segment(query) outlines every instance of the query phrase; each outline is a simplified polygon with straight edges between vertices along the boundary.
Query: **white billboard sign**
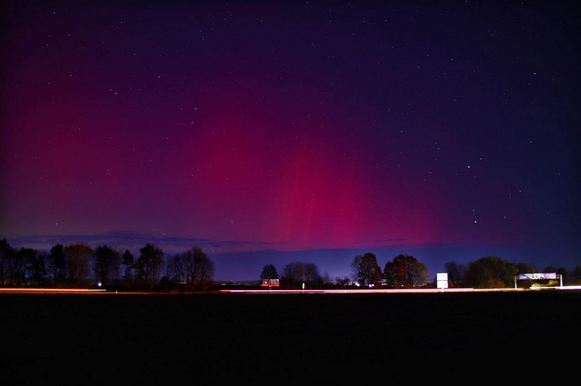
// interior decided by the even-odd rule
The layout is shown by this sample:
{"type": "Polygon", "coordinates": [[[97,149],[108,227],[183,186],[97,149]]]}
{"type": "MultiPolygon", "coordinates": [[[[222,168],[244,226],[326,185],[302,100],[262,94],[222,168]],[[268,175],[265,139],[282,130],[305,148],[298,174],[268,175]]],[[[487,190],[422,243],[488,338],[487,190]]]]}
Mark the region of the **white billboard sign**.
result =
{"type": "Polygon", "coordinates": [[[448,274],[446,273],[437,273],[437,288],[440,289],[444,289],[448,288],[448,274]]]}
{"type": "Polygon", "coordinates": [[[558,279],[558,274],[556,273],[528,273],[524,274],[519,274],[518,276],[518,280],[553,280],[558,279]]]}

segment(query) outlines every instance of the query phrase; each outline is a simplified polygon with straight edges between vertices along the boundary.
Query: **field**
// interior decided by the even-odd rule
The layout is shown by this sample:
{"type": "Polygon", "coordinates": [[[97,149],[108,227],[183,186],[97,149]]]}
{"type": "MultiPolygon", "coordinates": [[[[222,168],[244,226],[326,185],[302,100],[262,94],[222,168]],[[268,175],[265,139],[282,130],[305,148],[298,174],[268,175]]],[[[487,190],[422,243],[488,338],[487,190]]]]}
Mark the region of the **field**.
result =
{"type": "MultiPolygon", "coordinates": [[[[230,381],[237,384],[326,381],[341,384],[348,379],[363,381],[381,380],[415,366],[425,370],[427,365],[437,365],[447,376],[462,363],[470,366],[483,365],[482,358],[494,359],[496,366],[504,366],[503,359],[527,358],[529,370],[546,371],[533,365],[541,362],[550,367],[558,356],[560,366],[568,366],[564,348],[580,350],[581,292],[421,294],[405,295],[261,295],[219,294],[171,296],[153,295],[0,295],[0,306],[2,337],[0,353],[2,385],[31,384],[105,384],[123,379],[128,384],[210,384],[230,381]]],[[[431,381],[436,374],[419,371],[407,375],[431,381]]]]}

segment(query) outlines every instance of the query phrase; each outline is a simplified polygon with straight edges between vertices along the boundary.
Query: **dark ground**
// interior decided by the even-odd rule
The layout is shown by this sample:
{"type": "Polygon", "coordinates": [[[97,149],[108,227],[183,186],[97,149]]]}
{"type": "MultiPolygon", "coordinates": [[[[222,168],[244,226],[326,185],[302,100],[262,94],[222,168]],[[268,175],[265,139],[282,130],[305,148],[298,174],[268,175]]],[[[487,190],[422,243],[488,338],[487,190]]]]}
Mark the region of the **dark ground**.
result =
{"type": "Polygon", "coordinates": [[[397,376],[429,383],[441,378],[452,380],[463,369],[473,382],[487,377],[507,380],[505,376],[524,377],[534,373],[562,377],[563,371],[579,375],[581,308],[581,293],[496,293],[385,295],[253,295],[137,296],[121,295],[63,296],[1,295],[0,302],[2,343],[0,347],[0,385],[37,384],[77,385],[118,383],[133,384],[155,383],[170,384],[264,384],[301,383],[347,384],[349,379],[363,385],[375,380],[384,385],[397,376]]]}

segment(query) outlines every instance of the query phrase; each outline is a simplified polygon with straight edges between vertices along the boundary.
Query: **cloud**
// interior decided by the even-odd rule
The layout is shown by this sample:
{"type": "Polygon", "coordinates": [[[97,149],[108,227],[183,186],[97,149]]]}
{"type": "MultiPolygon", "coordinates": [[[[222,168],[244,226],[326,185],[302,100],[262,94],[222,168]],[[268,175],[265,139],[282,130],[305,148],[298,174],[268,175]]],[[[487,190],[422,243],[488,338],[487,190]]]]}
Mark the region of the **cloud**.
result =
{"type": "Polygon", "coordinates": [[[244,248],[262,248],[273,245],[272,243],[260,241],[230,240],[216,240],[208,238],[175,236],[171,235],[157,235],[124,231],[109,232],[94,234],[71,234],[49,235],[33,235],[19,236],[11,238],[10,243],[19,246],[32,246],[49,248],[52,245],[59,243],[64,244],[81,243],[85,243],[93,246],[102,244],[106,244],[117,247],[131,248],[140,247],[147,243],[152,243],[160,246],[170,251],[189,248],[193,246],[205,247],[211,249],[228,250],[244,248]]]}

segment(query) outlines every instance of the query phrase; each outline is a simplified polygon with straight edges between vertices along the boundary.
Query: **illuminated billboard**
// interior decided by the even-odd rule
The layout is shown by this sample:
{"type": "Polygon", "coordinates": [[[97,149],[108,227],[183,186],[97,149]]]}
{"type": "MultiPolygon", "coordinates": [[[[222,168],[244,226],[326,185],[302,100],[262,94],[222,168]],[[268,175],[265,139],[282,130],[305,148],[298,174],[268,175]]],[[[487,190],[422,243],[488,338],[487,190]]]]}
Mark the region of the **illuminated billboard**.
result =
{"type": "Polygon", "coordinates": [[[559,278],[557,273],[527,273],[525,274],[519,274],[518,276],[518,280],[555,280],[559,278]]]}
{"type": "Polygon", "coordinates": [[[280,285],[279,279],[263,279],[261,285],[261,287],[279,287],[280,285]]]}

